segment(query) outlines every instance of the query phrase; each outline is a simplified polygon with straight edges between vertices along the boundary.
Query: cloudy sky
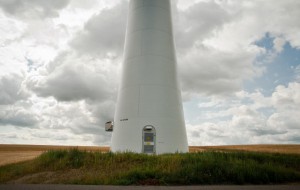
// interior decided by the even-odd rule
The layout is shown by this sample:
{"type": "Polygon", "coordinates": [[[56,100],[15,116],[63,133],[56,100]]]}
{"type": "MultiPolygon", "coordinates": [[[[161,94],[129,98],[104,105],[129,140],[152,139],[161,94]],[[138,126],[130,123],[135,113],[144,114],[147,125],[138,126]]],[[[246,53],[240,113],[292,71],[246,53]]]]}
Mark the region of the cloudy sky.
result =
{"type": "MultiPolygon", "coordinates": [[[[273,143],[300,144],[300,0],[172,0],[174,30],[181,87],[189,145],[216,145],[273,143]]],[[[128,0],[0,0],[0,143],[74,145],[110,145],[111,134],[104,131],[104,123],[113,119],[118,87],[120,80],[120,68],[122,60],[128,0]]]]}

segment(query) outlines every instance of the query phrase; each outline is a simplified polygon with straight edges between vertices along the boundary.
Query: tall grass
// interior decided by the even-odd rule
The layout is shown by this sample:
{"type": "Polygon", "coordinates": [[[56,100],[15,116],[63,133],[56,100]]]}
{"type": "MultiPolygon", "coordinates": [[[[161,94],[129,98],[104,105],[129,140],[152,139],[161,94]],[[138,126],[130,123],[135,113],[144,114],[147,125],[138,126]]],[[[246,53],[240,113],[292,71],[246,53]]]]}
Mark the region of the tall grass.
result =
{"type": "Polygon", "coordinates": [[[0,167],[0,183],[6,183],[27,176],[21,183],[53,183],[76,184],[100,184],[123,185],[185,185],[208,184],[274,184],[300,182],[300,155],[293,155],[262,153],[240,152],[210,152],[179,154],[151,155],[128,153],[116,153],[86,152],[75,149],[70,150],[48,151],[33,161],[29,161],[21,163],[8,165],[0,167]]]}

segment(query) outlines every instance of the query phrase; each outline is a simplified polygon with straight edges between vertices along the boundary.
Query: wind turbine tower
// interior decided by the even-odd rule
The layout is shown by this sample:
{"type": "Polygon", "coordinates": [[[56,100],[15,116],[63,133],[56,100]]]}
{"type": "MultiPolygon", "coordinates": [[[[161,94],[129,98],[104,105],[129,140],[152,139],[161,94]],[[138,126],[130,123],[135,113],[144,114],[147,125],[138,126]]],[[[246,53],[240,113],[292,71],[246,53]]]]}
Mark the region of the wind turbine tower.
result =
{"type": "Polygon", "coordinates": [[[140,153],[157,154],[181,152],[188,152],[187,138],[182,105],[181,94],[178,82],[177,71],[177,65],[172,26],[172,21],[170,0],[130,0],[123,62],[122,69],[122,79],[119,89],[113,128],[111,151],[116,152],[133,152],[140,153]]]}

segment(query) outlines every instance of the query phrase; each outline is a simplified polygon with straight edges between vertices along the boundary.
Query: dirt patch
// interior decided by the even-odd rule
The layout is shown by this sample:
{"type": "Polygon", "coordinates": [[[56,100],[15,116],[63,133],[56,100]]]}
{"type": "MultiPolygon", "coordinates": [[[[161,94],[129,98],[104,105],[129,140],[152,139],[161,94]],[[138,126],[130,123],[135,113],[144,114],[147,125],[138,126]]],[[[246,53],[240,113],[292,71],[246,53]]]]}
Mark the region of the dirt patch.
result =
{"type": "Polygon", "coordinates": [[[50,171],[42,172],[31,174],[26,175],[17,179],[12,180],[7,183],[9,184],[58,184],[63,183],[70,180],[74,180],[78,179],[78,180],[85,176],[86,174],[83,170],[77,169],[69,169],[71,170],[59,171],[50,171]]]}
{"type": "Polygon", "coordinates": [[[41,172],[39,173],[31,174],[27,175],[15,180],[9,181],[8,184],[29,184],[40,183],[41,181],[45,183],[50,183],[53,181],[48,179],[54,179],[56,176],[55,172],[41,172]]]}
{"type": "Polygon", "coordinates": [[[138,183],[138,185],[149,186],[159,186],[160,185],[160,181],[157,179],[146,179],[144,180],[140,180],[138,183]]]}

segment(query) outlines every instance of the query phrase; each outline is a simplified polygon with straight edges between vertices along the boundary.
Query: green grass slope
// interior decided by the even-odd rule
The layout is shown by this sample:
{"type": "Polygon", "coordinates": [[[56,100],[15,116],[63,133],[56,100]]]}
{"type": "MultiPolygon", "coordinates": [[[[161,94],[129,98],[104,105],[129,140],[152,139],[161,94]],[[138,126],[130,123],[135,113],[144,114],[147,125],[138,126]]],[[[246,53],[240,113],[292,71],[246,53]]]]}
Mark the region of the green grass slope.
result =
{"type": "Polygon", "coordinates": [[[12,164],[0,167],[0,183],[33,183],[88,184],[121,185],[187,185],[210,184],[267,184],[300,183],[300,155],[273,154],[269,153],[239,152],[208,152],[179,154],[149,155],[129,153],[108,153],[79,151],[78,149],[72,149],[70,150],[48,151],[34,160],[20,163],[12,164]]]}

